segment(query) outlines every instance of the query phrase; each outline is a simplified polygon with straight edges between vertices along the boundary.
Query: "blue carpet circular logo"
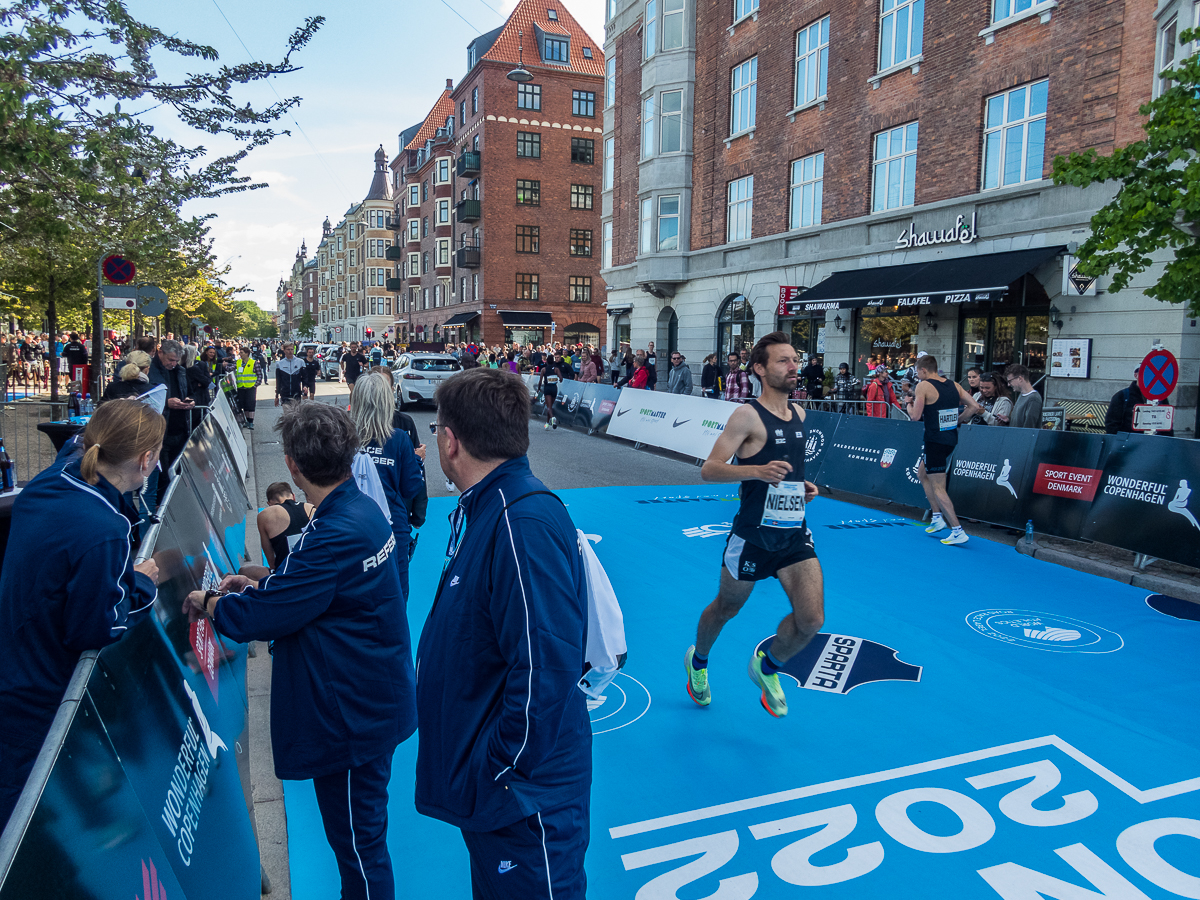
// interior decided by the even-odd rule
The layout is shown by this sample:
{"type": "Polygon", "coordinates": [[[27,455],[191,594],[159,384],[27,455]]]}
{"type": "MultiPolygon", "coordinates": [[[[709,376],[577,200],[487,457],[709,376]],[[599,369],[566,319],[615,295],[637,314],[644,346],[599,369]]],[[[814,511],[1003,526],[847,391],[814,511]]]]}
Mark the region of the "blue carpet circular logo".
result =
{"type": "Polygon", "coordinates": [[[593,736],[623,728],[634,723],[645,715],[651,704],[651,695],[641,682],[623,672],[619,672],[614,679],[605,689],[599,699],[587,698],[587,705],[593,736]]]}
{"type": "Polygon", "coordinates": [[[1088,622],[1056,614],[1014,609],[986,609],[970,613],[966,618],[967,624],[975,631],[994,640],[1045,651],[1065,653],[1109,653],[1123,648],[1123,640],[1120,635],[1088,622]]]}

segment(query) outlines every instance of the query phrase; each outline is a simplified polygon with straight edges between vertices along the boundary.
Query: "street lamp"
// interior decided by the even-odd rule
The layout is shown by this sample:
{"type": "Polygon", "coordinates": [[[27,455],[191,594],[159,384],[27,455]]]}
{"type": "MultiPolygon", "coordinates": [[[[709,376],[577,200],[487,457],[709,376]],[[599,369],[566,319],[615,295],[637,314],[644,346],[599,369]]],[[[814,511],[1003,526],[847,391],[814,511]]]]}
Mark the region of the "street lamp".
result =
{"type": "Polygon", "coordinates": [[[508,72],[506,76],[508,80],[520,83],[526,83],[532,81],[534,77],[533,74],[523,67],[523,32],[519,30],[519,60],[518,67],[508,72]]]}

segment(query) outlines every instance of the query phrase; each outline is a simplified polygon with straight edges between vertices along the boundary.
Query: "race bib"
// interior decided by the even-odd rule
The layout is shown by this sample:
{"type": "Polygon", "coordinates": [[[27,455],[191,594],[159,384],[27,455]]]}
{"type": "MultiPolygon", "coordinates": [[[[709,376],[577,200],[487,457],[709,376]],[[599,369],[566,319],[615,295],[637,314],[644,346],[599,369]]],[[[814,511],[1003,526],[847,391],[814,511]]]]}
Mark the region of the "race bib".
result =
{"type": "Polygon", "coordinates": [[[546,380],[548,384],[557,384],[560,380],[558,376],[548,376],[546,380]]]}
{"type": "Polygon", "coordinates": [[[768,484],[761,526],[773,528],[804,528],[805,506],[805,482],[789,482],[783,481],[776,485],[768,484]]]}
{"type": "Polygon", "coordinates": [[[944,409],[938,411],[938,417],[939,431],[945,432],[946,431],[956,430],[958,426],[958,413],[957,409],[944,409]]]}

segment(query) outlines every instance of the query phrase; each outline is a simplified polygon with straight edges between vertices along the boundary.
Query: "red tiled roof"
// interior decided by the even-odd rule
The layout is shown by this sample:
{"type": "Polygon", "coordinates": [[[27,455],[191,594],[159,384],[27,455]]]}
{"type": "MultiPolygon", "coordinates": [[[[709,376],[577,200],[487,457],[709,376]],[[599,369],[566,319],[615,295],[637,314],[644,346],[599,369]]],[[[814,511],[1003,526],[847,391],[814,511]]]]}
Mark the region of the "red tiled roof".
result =
{"type": "Polygon", "coordinates": [[[445,89],[425,118],[416,134],[405,147],[406,150],[421,148],[427,140],[435,136],[437,129],[444,127],[447,119],[454,115],[454,106],[450,89],[445,89]]]}
{"type": "Polygon", "coordinates": [[[514,64],[518,62],[518,32],[522,32],[523,57],[526,68],[536,67],[564,70],[604,77],[604,57],[601,45],[592,39],[566,8],[561,0],[521,0],[505,24],[501,33],[483,58],[514,64]],[[570,62],[567,66],[541,64],[534,25],[551,34],[570,35],[570,62]],[[591,47],[592,59],[585,58],[582,51],[586,47],[591,47]],[[548,12],[551,8],[557,12],[557,21],[549,19],[548,12]]]}

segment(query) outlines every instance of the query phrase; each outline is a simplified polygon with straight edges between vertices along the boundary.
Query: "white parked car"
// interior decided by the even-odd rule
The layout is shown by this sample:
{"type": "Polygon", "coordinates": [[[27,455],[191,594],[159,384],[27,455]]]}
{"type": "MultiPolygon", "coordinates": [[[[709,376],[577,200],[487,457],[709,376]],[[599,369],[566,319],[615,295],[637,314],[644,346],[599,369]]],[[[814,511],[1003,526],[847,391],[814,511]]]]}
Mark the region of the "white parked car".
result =
{"type": "Polygon", "coordinates": [[[432,401],[435,389],[445,380],[460,370],[460,365],[452,355],[432,353],[402,353],[397,358],[393,371],[397,404],[401,409],[408,404],[423,401],[432,401]]]}

